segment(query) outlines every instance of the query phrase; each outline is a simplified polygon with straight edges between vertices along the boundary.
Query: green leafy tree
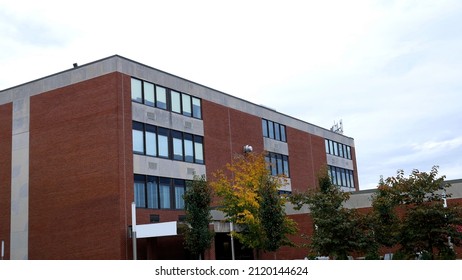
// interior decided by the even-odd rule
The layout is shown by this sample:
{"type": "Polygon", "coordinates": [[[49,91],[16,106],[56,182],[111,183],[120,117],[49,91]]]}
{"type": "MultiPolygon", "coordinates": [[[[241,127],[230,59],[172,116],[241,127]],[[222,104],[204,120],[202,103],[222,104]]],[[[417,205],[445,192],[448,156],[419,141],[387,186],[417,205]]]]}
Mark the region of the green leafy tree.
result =
{"type": "Polygon", "coordinates": [[[292,246],[294,245],[287,236],[297,232],[296,224],[292,219],[288,219],[285,213],[285,204],[286,200],[279,195],[278,188],[278,179],[270,176],[265,176],[259,189],[259,215],[261,223],[261,227],[263,232],[262,237],[262,249],[265,251],[274,252],[282,246],[292,246]]]}
{"type": "Polygon", "coordinates": [[[194,255],[201,257],[201,256],[206,249],[210,248],[214,234],[209,228],[209,224],[211,221],[210,206],[212,199],[212,190],[205,179],[205,176],[199,176],[195,175],[193,180],[189,183],[187,192],[184,195],[186,215],[186,222],[188,226],[185,230],[185,247],[194,255]]]}
{"type": "Polygon", "coordinates": [[[297,230],[295,222],[284,213],[285,198],[278,195],[278,189],[284,184],[285,180],[283,176],[271,176],[263,154],[249,153],[244,156],[236,156],[232,163],[228,164],[226,168],[227,172],[220,170],[215,173],[215,180],[211,183],[218,196],[221,200],[219,209],[223,211],[229,221],[234,223],[240,230],[232,232],[232,236],[236,238],[246,247],[254,249],[258,257],[259,250],[273,252],[284,245],[292,245],[287,235],[294,234],[297,230]]]}
{"type": "Polygon", "coordinates": [[[403,170],[398,170],[397,176],[388,178],[382,182],[377,193],[373,198],[373,211],[376,215],[376,238],[377,242],[389,247],[396,245],[400,245],[399,258],[412,259],[419,255],[424,258],[432,259],[437,258],[441,259],[456,258],[451,246],[460,246],[462,233],[457,231],[457,227],[462,225],[462,212],[460,206],[444,207],[443,201],[448,184],[444,182],[445,176],[438,177],[438,167],[434,166],[430,172],[421,172],[417,170],[413,170],[409,177],[405,177],[403,170]]]}
{"type": "Polygon", "coordinates": [[[355,252],[368,250],[369,242],[371,234],[365,234],[368,225],[364,221],[364,216],[359,214],[355,209],[347,209],[343,205],[349,198],[349,193],[343,191],[338,187],[332,184],[329,176],[327,170],[323,170],[318,177],[319,188],[316,188],[306,193],[294,195],[292,199],[293,203],[300,209],[305,203],[310,208],[310,215],[313,220],[314,228],[314,232],[309,246],[314,254],[324,256],[329,256],[338,259],[347,259],[348,255],[355,252]]]}
{"type": "Polygon", "coordinates": [[[395,208],[399,205],[399,201],[396,197],[394,189],[386,185],[382,178],[376,192],[373,196],[372,205],[372,212],[370,215],[370,225],[372,226],[374,234],[374,240],[377,244],[390,249],[397,244],[400,230],[399,225],[401,224],[395,208]]]}

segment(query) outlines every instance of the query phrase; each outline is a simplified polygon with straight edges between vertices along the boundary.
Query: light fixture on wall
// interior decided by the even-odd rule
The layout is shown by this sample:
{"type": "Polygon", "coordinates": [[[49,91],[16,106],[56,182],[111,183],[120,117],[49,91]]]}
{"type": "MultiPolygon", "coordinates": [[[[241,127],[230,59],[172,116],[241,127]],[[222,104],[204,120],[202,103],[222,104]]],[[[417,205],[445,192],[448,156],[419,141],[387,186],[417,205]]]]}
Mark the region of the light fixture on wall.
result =
{"type": "Polygon", "coordinates": [[[253,151],[253,147],[249,145],[245,145],[243,148],[243,152],[245,153],[249,153],[253,151]]]}

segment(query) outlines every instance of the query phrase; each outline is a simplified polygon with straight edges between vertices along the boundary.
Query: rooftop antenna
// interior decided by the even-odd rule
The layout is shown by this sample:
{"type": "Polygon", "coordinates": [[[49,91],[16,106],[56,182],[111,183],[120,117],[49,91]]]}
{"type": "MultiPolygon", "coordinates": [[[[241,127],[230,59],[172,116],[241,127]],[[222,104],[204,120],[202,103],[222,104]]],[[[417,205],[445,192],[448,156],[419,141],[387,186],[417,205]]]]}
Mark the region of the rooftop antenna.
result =
{"type": "Polygon", "coordinates": [[[339,122],[340,123],[338,123],[334,121],[334,125],[332,126],[330,130],[334,132],[339,134],[343,134],[343,123],[341,118],[339,122]]]}

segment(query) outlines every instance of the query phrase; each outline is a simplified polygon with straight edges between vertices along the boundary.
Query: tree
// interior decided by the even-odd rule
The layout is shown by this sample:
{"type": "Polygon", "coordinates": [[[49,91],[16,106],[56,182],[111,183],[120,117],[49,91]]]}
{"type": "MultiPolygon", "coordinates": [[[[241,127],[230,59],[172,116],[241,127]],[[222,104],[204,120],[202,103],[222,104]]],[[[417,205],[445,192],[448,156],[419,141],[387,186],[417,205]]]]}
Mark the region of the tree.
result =
{"type": "Polygon", "coordinates": [[[462,234],[457,231],[457,226],[462,225],[462,212],[460,206],[444,207],[443,202],[448,184],[444,182],[445,176],[438,177],[438,167],[434,166],[430,172],[421,172],[417,170],[413,170],[407,179],[404,175],[403,170],[398,170],[396,177],[390,177],[381,182],[377,193],[373,198],[373,211],[376,215],[376,234],[377,242],[389,247],[396,245],[400,245],[399,258],[412,259],[418,255],[422,257],[431,259],[438,258],[455,258],[451,245],[460,245],[462,234]]]}
{"type": "Polygon", "coordinates": [[[397,214],[395,208],[399,203],[394,193],[395,190],[387,186],[382,177],[376,192],[373,196],[372,203],[372,212],[370,216],[372,226],[374,234],[374,240],[376,243],[389,249],[397,244],[399,233],[399,219],[397,214]]]}
{"type": "Polygon", "coordinates": [[[319,187],[311,190],[306,193],[297,194],[292,197],[292,201],[299,210],[304,204],[308,205],[313,222],[314,230],[310,245],[312,252],[317,255],[328,256],[338,259],[347,259],[348,255],[357,251],[368,251],[369,241],[371,235],[367,232],[367,223],[364,222],[364,217],[355,210],[344,208],[343,203],[349,199],[349,193],[343,191],[338,187],[333,185],[326,170],[322,170],[318,178],[319,187]]]}
{"type": "Polygon", "coordinates": [[[259,215],[263,232],[262,249],[270,252],[274,252],[282,246],[288,245],[292,247],[293,243],[288,238],[288,234],[295,234],[297,231],[295,223],[292,219],[288,219],[284,211],[286,199],[281,199],[278,190],[278,184],[276,178],[269,176],[265,176],[259,189],[259,215]]]}
{"type": "Polygon", "coordinates": [[[227,173],[221,169],[215,173],[215,180],[211,183],[218,196],[221,200],[219,209],[223,211],[229,221],[235,223],[240,230],[232,232],[232,236],[237,238],[244,246],[255,250],[257,254],[261,250],[273,252],[282,246],[291,244],[287,236],[295,233],[297,229],[294,221],[284,214],[285,198],[278,195],[278,190],[285,182],[283,176],[271,176],[270,174],[263,154],[248,153],[244,156],[236,156],[232,163],[226,165],[227,173]]]}
{"type": "Polygon", "coordinates": [[[214,234],[209,228],[209,224],[211,221],[210,206],[212,199],[212,190],[206,181],[204,176],[199,176],[195,175],[193,181],[190,182],[188,190],[184,195],[186,215],[186,222],[188,225],[185,232],[185,247],[194,255],[201,257],[204,251],[210,247],[214,234]]]}

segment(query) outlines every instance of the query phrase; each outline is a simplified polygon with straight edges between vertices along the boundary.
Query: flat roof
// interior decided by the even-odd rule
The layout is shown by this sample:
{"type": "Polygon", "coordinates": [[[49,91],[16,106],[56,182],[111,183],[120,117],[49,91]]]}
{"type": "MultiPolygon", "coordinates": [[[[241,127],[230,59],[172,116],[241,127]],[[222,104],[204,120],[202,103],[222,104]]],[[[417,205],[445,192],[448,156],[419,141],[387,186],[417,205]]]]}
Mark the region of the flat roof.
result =
{"type": "Polygon", "coordinates": [[[192,94],[209,101],[224,105],[228,107],[254,115],[267,117],[271,120],[323,137],[349,145],[354,147],[354,138],[336,133],[328,129],[324,128],[275,110],[226,93],[198,83],[155,68],[135,61],[116,54],[99,60],[76,66],[66,70],[37,79],[18,85],[0,91],[0,105],[11,102],[19,96],[24,96],[24,94],[35,95],[75,83],[83,81],[113,72],[119,72],[151,82],[187,93],[192,94]]]}

